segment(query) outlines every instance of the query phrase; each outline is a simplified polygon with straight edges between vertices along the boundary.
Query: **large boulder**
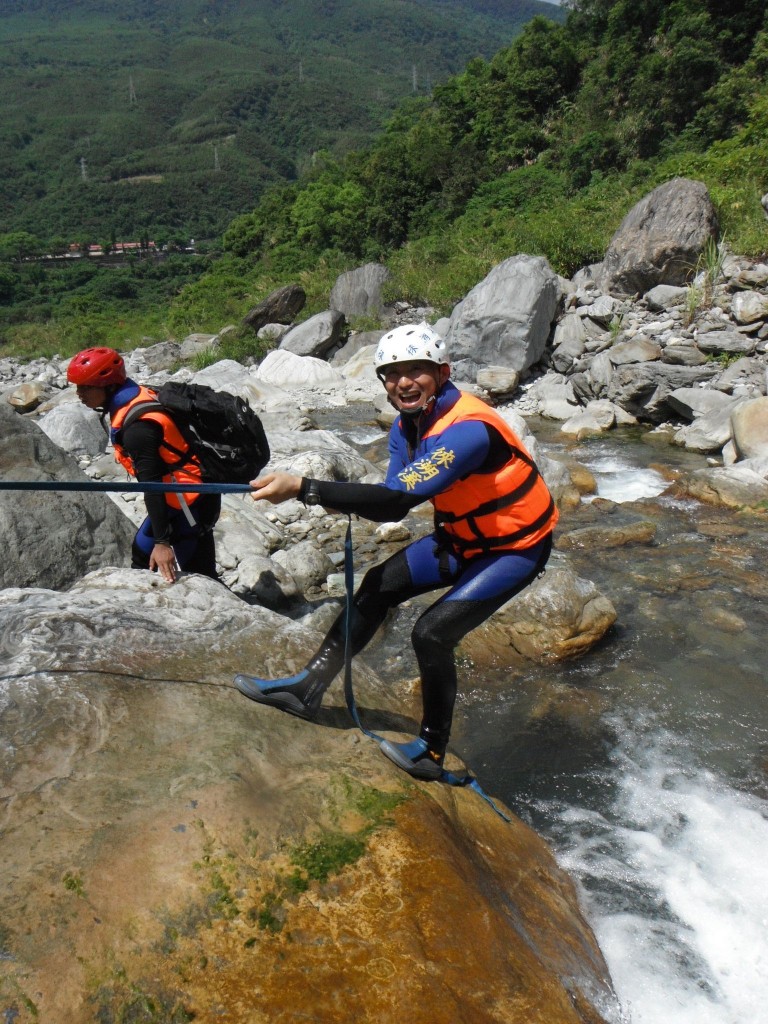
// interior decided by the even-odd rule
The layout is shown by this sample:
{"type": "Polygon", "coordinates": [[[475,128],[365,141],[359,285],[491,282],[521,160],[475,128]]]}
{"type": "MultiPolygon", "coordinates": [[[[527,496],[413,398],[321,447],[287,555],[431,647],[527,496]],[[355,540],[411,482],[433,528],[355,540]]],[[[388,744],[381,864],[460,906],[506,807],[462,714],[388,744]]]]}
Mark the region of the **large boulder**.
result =
{"type": "Polygon", "coordinates": [[[343,313],[348,320],[356,316],[380,314],[383,310],[382,288],[391,275],[386,267],[377,263],[369,263],[363,266],[342,274],[337,279],[331,291],[329,303],[330,308],[343,313]]]}
{"type": "Polygon", "coordinates": [[[560,297],[559,280],[544,258],[517,254],[496,266],[465,298],[453,311],[445,339],[454,374],[457,379],[475,381],[479,369],[488,366],[501,367],[522,371],[537,363],[543,355],[560,297]]]}
{"type": "MultiPolygon", "coordinates": [[[[98,566],[120,566],[129,564],[134,527],[105,493],[0,489],[0,531],[4,540],[4,551],[0,566],[0,587],[42,587],[64,589],[98,566]]],[[[36,482],[69,481],[89,483],[73,458],[57,447],[33,422],[23,418],[6,405],[0,403],[0,477],[5,483],[15,480],[36,482]]]]}
{"type": "MultiPolygon", "coordinates": [[[[78,1024],[94,1021],[249,1021],[401,1022],[421,1006],[440,1007],[439,1021],[569,1024],[599,1024],[619,1017],[605,962],[582,914],[573,884],[542,840],[509,811],[505,820],[472,789],[415,783],[396,768],[352,725],[339,683],[333,686],[314,724],[247,702],[230,684],[234,672],[251,671],[270,676],[302,665],[323,634],[262,608],[250,607],[210,580],[190,575],[167,587],[148,572],[101,569],[64,594],[44,590],[0,592],[0,646],[5,667],[0,692],[5,727],[0,752],[0,793],[7,809],[0,845],[5,881],[0,897],[0,1016],[9,1021],[78,1024]]],[[[384,734],[399,739],[411,718],[391,691],[358,659],[354,676],[358,697],[384,734]]],[[[452,771],[464,769],[450,754],[452,771]]]]}
{"type": "Polygon", "coordinates": [[[344,315],[336,310],[327,310],[316,315],[293,328],[281,339],[279,349],[288,351],[300,356],[313,356],[319,358],[325,357],[340,346],[343,332],[346,323],[344,315]]]}
{"type": "Polygon", "coordinates": [[[681,178],[676,178],[659,186],[641,200],[625,217],[612,239],[601,263],[590,268],[595,283],[600,290],[615,295],[643,294],[658,284],[682,286],[693,277],[700,257],[708,242],[716,240],[718,232],[717,216],[706,186],[702,182],[681,178]]]}
{"type": "Polygon", "coordinates": [[[343,377],[340,371],[331,366],[327,361],[307,355],[303,356],[296,354],[289,349],[283,347],[268,353],[253,374],[259,381],[276,386],[287,385],[295,391],[323,387],[340,387],[343,383],[343,377]]]}
{"type": "Polygon", "coordinates": [[[768,468],[764,464],[764,460],[758,459],[745,461],[732,466],[701,469],[680,478],[677,485],[682,492],[709,504],[739,509],[764,509],[768,504],[768,468]]]}
{"type": "Polygon", "coordinates": [[[35,421],[39,427],[58,447],[75,456],[82,455],[94,458],[104,453],[107,447],[109,438],[106,427],[100,422],[100,418],[78,401],[73,395],[72,400],[60,402],[35,421]]]}
{"type": "Polygon", "coordinates": [[[743,459],[768,456],[768,397],[760,397],[741,404],[732,410],[731,419],[732,434],[738,458],[743,459]]]}
{"type": "Polygon", "coordinates": [[[689,387],[712,379],[719,371],[711,363],[698,366],[679,366],[656,361],[634,364],[629,364],[617,367],[611,375],[604,396],[633,415],[641,422],[659,423],[668,418],[672,410],[667,398],[676,389],[689,387]]]}
{"type": "Polygon", "coordinates": [[[296,284],[290,284],[277,289],[247,313],[243,319],[243,324],[257,332],[266,325],[271,323],[284,324],[291,324],[306,303],[306,294],[303,288],[296,284]]]}
{"type": "Polygon", "coordinates": [[[536,662],[549,663],[577,656],[594,646],[605,634],[618,618],[612,602],[601,593],[592,581],[579,577],[568,567],[550,568],[519,595],[513,598],[497,613],[496,620],[508,633],[510,643],[517,652],[536,662]]]}

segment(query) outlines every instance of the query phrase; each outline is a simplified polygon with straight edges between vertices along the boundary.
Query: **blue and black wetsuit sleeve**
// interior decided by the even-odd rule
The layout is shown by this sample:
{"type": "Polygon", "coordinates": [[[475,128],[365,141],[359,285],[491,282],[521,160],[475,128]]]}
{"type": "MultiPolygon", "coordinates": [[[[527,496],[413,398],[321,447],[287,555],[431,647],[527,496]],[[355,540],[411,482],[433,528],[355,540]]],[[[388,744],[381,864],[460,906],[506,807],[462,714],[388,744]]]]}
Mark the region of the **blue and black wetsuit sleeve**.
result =
{"type": "MultiPolygon", "coordinates": [[[[346,513],[355,514],[375,522],[399,521],[413,508],[448,488],[456,481],[473,472],[491,472],[509,459],[509,446],[493,427],[478,421],[466,421],[449,428],[441,438],[440,451],[413,459],[407,464],[393,452],[385,484],[365,484],[316,480],[315,487],[323,507],[346,513]]],[[[299,499],[304,500],[309,479],[303,478],[299,499]]]]}
{"type": "MultiPolygon", "coordinates": [[[[412,508],[421,503],[425,499],[415,496],[411,496],[379,484],[365,484],[346,482],[315,480],[315,487],[323,507],[347,514],[354,514],[374,522],[394,522],[402,520],[412,508]]],[[[298,499],[305,500],[309,479],[304,477],[298,499]]]]}

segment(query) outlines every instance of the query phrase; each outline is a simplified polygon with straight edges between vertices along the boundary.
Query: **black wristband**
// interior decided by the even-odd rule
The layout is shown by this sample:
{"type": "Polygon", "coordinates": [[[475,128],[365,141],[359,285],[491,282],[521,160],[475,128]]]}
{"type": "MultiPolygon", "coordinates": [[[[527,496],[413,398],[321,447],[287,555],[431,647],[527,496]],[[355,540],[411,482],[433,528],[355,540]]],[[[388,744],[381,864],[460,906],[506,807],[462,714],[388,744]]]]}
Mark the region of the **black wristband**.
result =
{"type": "Polygon", "coordinates": [[[307,506],[313,506],[321,504],[318,481],[310,478],[302,478],[302,482],[299,495],[300,500],[307,506]]]}

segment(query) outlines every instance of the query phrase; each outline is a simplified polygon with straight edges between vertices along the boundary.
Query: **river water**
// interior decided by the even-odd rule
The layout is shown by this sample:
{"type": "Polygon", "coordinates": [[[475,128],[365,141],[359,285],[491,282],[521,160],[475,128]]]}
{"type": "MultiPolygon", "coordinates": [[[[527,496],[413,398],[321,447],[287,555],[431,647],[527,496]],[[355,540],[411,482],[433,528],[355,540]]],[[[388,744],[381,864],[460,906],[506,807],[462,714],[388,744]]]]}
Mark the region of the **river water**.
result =
{"type": "MultiPolygon", "coordinates": [[[[766,697],[766,641],[768,637],[768,541],[765,518],[714,508],[669,493],[670,476],[705,464],[705,458],[665,445],[651,444],[639,430],[628,430],[581,442],[567,441],[554,424],[538,423],[531,426],[549,455],[574,458],[594,471],[601,500],[563,514],[559,533],[592,522],[613,525],[649,517],[657,526],[654,543],[606,550],[568,551],[567,561],[580,575],[594,580],[618,611],[618,621],[598,647],[576,661],[512,672],[503,666],[463,675],[453,745],[489,793],[497,796],[545,837],[579,888],[584,909],[606,958],[627,1024],[768,1024],[768,701],[766,697]]],[[[407,655],[410,613],[395,619],[382,649],[382,675],[398,649],[398,671],[417,674],[407,655]]]]}

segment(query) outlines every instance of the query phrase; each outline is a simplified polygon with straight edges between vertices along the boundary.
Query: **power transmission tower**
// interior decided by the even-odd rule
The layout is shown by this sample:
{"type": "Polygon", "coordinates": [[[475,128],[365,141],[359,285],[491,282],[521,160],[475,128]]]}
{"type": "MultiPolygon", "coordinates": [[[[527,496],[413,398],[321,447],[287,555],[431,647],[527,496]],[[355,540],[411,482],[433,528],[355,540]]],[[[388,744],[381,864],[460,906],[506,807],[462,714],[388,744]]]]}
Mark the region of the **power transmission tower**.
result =
{"type": "Polygon", "coordinates": [[[81,176],[81,181],[88,181],[87,166],[85,158],[81,156],[80,160],[81,176]]]}
{"type": "Polygon", "coordinates": [[[303,83],[304,80],[303,61],[299,60],[299,83],[303,83]]]}
{"type": "Polygon", "coordinates": [[[417,73],[416,65],[412,65],[412,90],[415,94],[418,90],[418,86],[417,73]]]}
{"type": "Polygon", "coordinates": [[[129,104],[132,105],[137,103],[137,99],[133,80],[132,75],[129,78],[129,104]]]}
{"type": "Polygon", "coordinates": [[[220,165],[219,158],[218,145],[214,145],[214,168],[215,172],[220,171],[220,165]]]}

